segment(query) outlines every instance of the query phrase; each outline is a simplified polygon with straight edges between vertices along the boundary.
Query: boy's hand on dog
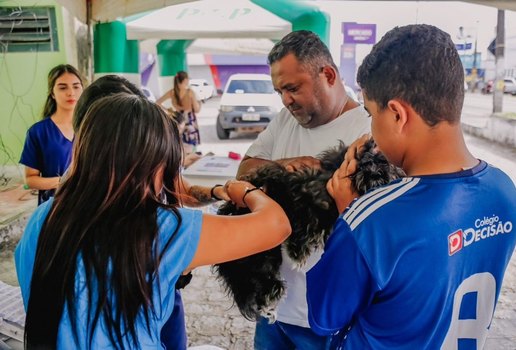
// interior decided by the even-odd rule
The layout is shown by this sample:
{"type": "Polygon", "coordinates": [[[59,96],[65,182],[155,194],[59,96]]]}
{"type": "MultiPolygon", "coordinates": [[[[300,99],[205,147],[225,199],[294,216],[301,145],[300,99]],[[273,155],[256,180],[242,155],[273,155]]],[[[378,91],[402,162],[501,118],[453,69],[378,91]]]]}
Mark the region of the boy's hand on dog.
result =
{"type": "Polygon", "coordinates": [[[320,169],[321,165],[319,159],[309,156],[300,156],[302,157],[297,157],[281,159],[276,161],[281,165],[289,172],[293,172],[298,171],[302,169],[312,168],[313,169],[320,169]]]}
{"type": "Polygon", "coordinates": [[[372,139],[372,135],[368,133],[369,134],[364,134],[353,142],[351,145],[349,145],[344,158],[344,162],[348,161],[348,163],[357,158],[358,153],[360,153],[365,143],[372,139]]]}
{"type": "Polygon", "coordinates": [[[357,156],[361,151],[365,143],[371,139],[371,134],[364,134],[349,146],[345,155],[343,163],[335,172],[332,177],[328,182],[326,187],[330,195],[335,200],[339,213],[342,213],[350,204],[353,200],[359,196],[352,185],[352,182],[349,176],[355,173],[357,169],[357,156]]]}
{"type": "Polygon", "coordinates": [[[356,170],[357,164],[356,158],[349,161],[345,159],[341,166],[334,173],[327,183],[326,188],[331,197],[335,200],[338,211],[340,214],[346,209],[353,200],[359,196],[355,191],[352,185],[352,182],[349,176],[353,174],[356,170]]]}

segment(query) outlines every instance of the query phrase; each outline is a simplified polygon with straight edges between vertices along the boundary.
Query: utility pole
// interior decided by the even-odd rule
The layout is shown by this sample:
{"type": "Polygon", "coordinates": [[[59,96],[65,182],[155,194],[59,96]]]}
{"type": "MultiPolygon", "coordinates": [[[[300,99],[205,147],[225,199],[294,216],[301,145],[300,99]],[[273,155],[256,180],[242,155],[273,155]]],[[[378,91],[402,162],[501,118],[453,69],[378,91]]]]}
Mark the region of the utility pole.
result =
{"type": "Polygon", "coordinates": [[[493,113],[502,113],[503,101],[504,77],[505,71],[504,57],[505,37],[505,14],[504,10],[499,9],[497,19],[497,32],[495,44],[496,79],[494,84],[493,101],[493,113]]]}
{"type": "Polygon", "coordinates": [[[477,49],[478,29],[478,25],[479,21],[477,19],[476,23],[475,36],[474,50],[473,57],[473,64],[471,73],[472,77],[472,83],[473,81],[472,88],[472,92],[475,92],[478,83],[478,79],[477,58],[477,49]]]}
{"type": "Polygon", "coordinates": [[[87,16],[86,20],[87,28],[87,48],[88,54],[87,65],[86,70],[87,68],[87,75],[90,85],[94,80],[93,58],[94,56],[93,49],[93,45],[92,30],[93,32],[92,23],[92,0],[86,0],[86,10],[87,16]]]}

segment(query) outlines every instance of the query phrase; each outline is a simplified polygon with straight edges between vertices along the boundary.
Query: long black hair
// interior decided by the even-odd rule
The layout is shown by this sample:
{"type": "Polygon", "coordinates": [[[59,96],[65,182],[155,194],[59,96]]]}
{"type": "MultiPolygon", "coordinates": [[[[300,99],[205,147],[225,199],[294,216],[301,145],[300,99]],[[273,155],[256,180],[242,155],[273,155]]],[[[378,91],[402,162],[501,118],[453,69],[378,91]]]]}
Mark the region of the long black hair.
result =
{"type": "Polygon", "coordinates": [[[178,175],[181,159],[181,145],[177,126],[160,107],[143,97],[126,94],[115,94],[96,101],[87,112],[74,145],[73,160],[67,178],[56,195],[39,237],[33,272],[25,329],[26,344],[28,348],[55,348],[59,325],[66,305],[76,343],[78,341],[77,304],[77,275],[84,274],[84,286],[88,292],[88,312],[86,324],[89,347],[99,322],[103,323],[114,348],[139,348],[136,327],[137,318],[141,317],[146,323],[147,331],[151,333],[149,321],[155,311],[152,300],[154,283],[159,283],[157,271],[163,252],[170,245],[172,238],[166,242],[164,250],[158,251],[157,209],[164,206],[173,211],[181,224],[177,200],[166,205],[161,202],[159,190],[155,189],[156,179],[161,180],[168,192],[175,193],[174,180],[178,175]]]}

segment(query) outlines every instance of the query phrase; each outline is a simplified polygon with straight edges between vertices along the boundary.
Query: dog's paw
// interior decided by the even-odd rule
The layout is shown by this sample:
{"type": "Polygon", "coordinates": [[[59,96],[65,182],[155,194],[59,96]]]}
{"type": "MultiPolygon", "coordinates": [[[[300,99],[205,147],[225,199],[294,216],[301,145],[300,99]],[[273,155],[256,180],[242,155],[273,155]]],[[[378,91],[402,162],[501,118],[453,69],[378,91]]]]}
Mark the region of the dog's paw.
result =
{"type": "Polygon", "coordinates": [[[269,321],[267,322],[270,324],[274,323],[277,319],[277,316],[276,305],[272,306],[269,306],[260,310],[260,316],[261,316],[269,321]]]}

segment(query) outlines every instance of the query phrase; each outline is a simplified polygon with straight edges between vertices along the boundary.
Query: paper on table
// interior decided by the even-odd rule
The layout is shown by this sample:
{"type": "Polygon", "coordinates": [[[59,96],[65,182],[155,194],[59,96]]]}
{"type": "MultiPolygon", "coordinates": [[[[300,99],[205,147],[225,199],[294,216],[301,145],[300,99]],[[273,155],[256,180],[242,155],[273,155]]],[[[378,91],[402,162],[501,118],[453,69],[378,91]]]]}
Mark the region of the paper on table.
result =
{"type": "Polygon", "coordinates": [[[183,172],[183,175],[188,176],[214,176],[221,177],[234,178],[236,175],[240,161],[232,159],[228,157],[220,156],[205,156],[198,160],[189,167],[183,172]]]}

